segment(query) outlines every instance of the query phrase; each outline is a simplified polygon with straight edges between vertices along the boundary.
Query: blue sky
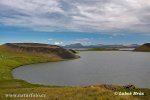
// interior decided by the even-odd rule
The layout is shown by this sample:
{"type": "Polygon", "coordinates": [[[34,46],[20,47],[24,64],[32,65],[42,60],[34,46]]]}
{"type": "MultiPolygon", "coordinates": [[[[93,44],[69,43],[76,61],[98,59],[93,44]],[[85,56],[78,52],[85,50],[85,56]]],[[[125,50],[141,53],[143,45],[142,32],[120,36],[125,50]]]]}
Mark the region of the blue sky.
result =
{"type": "Polygon", "coordinates": [[[135,44],[141,44],[150,41],[150,36],[142,35],[138,33],[132,34],[130,34],[112,35],[108,33],[92,32],[43,32],[35,31],[28,29],[23,28],[9,27],[2,27],[1,25],[0,30],[1,37],[0,38],[0,43],[9,43],[14,42],[12,43],[23,42],[31,42],[46,43],[51,44],[64,45],[76,43],[81,43],[85,45],[102,44],[125,44],[125,45],[137,43],[135,44]]]}
{"type": "Polygon", "coordinates": [[[100,44],[142,44],[150,41],[150,2],[142,0],[83,0],[42,0],[1,0],[0,5],[0,44],[11,42],[33,42],[54,44],[59,45],[63,45],[75,43],[81,43],[85,45],[100,44]]]}

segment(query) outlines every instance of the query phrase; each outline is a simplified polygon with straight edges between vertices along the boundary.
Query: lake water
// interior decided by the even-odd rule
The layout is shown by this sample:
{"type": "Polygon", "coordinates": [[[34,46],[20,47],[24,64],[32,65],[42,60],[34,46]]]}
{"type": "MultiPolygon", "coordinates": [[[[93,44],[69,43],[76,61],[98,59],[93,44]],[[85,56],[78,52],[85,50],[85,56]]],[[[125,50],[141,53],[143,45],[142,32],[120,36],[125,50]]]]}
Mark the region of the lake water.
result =
{"type": "Polygon", "coordinates": [[[122,51],[97,51],[93,52],[89,51],[91,52],[81,52],[78,54],[82,57],[79,59],[72,60],[57,62],[52,62],[48,63],[36,64],[28,65],[17,68],[13,70],[13,76],[18,79],[22,79],[27,81],[31,83],[41,84],[48,85],[69,86],[87,85],[94,84],[115,84],[120,85],[133,84],[139,87],[141,87],[150,88],[150,53],[146,52],[142,52],[122,51]]]}

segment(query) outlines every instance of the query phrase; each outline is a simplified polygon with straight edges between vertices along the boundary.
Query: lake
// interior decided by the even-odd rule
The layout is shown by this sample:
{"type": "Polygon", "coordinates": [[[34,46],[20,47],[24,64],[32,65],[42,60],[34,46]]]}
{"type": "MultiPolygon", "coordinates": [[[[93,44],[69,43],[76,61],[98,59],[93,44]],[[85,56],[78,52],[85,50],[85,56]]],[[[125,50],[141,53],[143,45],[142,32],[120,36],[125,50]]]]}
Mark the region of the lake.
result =
{"type": "Polygon", "coordinates": [[[150,88],[150,53],[146,52],[142,52],[122,51],[89,51],[81,52],[78,54],[82,57],[80,59],[70,60],[58,62],[54,62],[37,64],[28,65],[22,66],[17,68],[12,71],[14,78],[18,79],[22,79],[27,81],[31,83],[47,85],[66,86],[77,86],[81,85],[102,84],[115,84],[120,85],[133,84],[138,87],[149,88],[150,88]]]}

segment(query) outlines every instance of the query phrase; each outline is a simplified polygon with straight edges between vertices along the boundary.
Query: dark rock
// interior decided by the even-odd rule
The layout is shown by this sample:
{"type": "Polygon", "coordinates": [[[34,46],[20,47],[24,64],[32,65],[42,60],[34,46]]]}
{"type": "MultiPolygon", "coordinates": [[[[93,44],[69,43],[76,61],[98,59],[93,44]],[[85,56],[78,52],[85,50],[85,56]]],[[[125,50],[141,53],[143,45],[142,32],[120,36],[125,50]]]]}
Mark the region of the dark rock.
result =
{"type": "Polygon", "coordinates": [[[128,89],[135,89],[135,86],[133,85],[126,85],[124,86],[123,87],[123,88],[128,89]]]}
{"type": "Polygon", "coordinates": [[[106,85],[105,83],[104,87],[107,89],[115,91],[117,89],[112,85],[106,85]]]}

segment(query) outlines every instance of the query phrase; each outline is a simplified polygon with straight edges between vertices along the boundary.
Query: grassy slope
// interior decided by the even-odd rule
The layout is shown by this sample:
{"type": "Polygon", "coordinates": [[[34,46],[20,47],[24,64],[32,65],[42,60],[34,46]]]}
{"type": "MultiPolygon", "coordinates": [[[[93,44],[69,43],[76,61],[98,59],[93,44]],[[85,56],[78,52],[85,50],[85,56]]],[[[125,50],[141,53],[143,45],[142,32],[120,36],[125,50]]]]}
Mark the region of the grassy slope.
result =
{"type": "MultiPolygon", "coordinates": [[[[150,89],[138,89],[138,91],[142,91],[146,93],[146,95],[144,96],[132,97],[134,96],[114,96],[113,91],[105,89],[106,88],[100,87],[94,87],[96,88],[90,87],[64,87],[50,86],[46,86],[31,84],[26,82],[22,80],[13,79],[12,75],[11,74],[11,70],[19,66],[27,64],[37,63],[55,61],[57,61],[64,60],[59,57],[55,55],[39,54],[19,51],[15,51],[11,49],[4,46],[0,46],[0,100],[44,100],[98,100],[138,100],[137,98],[145,100],[150,96],[150,89]],[[7,98],[6,99],[5,94],[11,94],[16,93],[20,94],[25,93],[34,93],[45,94],[47,95],[46,98],[7,98]]],[[[126,90],[120,87],[118,87],[119,89],[119,91],[126,91],[126,90]]]]}
{"type": "Polygon", "coordinates": [[[140,47],[135,49],[135,51],[139,51],[146,52],[150,52],[150,47],[144,45],[140,46],[140,47]]]}

